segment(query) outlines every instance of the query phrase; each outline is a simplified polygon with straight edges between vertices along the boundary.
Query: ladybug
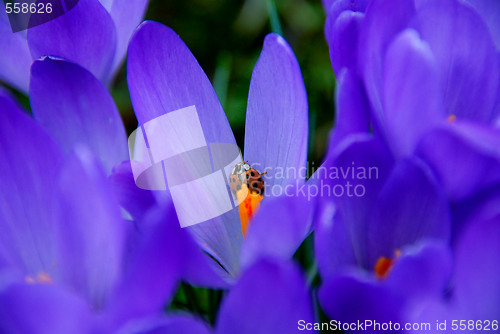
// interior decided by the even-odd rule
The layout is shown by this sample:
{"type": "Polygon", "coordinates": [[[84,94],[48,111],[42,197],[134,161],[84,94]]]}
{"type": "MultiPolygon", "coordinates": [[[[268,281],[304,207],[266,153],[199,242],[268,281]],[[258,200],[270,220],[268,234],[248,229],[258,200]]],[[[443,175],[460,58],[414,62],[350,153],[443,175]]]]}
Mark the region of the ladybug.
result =
{"type": "Polygon", "coordinates": [[[242,189],[243,183],[247,186],[250,192],[251,193],[263,196],[264,194],[264,182],[262,176],[266,174],[267,172],[260,174],[257,170],[253,168],[246,162],[240,162],[234,166],[232,171],[229,177],[229,183],[232,194],[236,197],[237,192],[242,189]]]}

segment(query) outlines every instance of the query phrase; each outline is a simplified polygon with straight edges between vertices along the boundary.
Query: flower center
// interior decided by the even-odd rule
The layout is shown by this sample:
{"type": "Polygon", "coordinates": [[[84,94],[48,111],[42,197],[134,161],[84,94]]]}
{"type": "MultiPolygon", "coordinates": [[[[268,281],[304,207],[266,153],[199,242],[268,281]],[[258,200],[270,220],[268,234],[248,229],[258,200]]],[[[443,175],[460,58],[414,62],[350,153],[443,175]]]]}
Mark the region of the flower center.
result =
{"type": "Polygon", "coordinates": [[[450,123],[452,123],[456,121],[457,119],[456,115],[452,114],[451,114],[447,117],[447,121],[450,123]]]}
{"type": "Polygon", "coordinates": [[[388,258],[383,256],[378,259],[376,264],[375,265],[375,274],[376,278],[383,279],[387,278],[391,271],[394,265],[397,260],[401,255],[401,251],[396,249],[395,253],[395,257],[393,258],[388,258]]]}
{"type": "Polygon", "coordinates": [[[49,275],[48,274],[44,272],[40,272],[37,276],[33,278],[32,276],[26,276],[25,281],[29,284],[36,284],[34,283],[41,284],[52,284],[53,282],[49,275]]]}
{"type": "Polygon", "coordinates": [[[240,204],[238,208],[240,216],[240,220],[242,229],[243,236],[246,237],[246,235],[249,225],[251,219],[255,214],[258,208],[263,197],[259,194],[249,192],[246,184],[243,184],[241,190],[238,191],[236,195],[238,200],[240,204]]]}

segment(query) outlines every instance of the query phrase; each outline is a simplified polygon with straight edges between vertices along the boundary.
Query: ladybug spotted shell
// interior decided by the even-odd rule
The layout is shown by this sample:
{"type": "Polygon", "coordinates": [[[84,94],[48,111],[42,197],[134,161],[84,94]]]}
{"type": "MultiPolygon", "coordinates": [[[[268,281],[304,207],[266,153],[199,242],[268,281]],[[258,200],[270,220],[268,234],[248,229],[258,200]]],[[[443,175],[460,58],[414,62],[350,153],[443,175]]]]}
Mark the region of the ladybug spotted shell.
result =
{"type": "Polygon", "coordinates": [[[229,183],[232,194],[236,197],[236,192],[242,189],[243,184],[246,184],[250,192],[256,194],[263,196],[265,187],[264,182],[262,176],[258,171],[253,168],[251,168],[239,174],[231,174],[229,178],[229,183]]]}

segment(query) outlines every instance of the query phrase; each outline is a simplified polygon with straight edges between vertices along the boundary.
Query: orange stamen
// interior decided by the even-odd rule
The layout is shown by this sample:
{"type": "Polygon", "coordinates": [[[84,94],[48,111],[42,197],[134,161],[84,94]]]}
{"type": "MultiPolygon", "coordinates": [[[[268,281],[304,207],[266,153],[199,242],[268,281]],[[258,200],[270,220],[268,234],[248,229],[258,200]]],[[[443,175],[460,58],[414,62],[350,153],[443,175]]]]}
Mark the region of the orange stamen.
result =
{"type": "Polygon", "coordinates": [[[457,119],[456,115],[451,114],[447,117],[447,121],[451,123],[455,122],[457,119]]]}
{"type": "Polygon", "coordinates": [[[238,208],[239,209],[240,219],[242,230],[243,235],[245,238],[249,225],[250,221],[257,211],[263,196],[249,192],[247,186],[243,185],[242,189],[237,192],[237,199],[240,204],[238,208]]]}
{"type": "Polygon", "coordinates": [[[399,249],[395,250],[395,258],[393,259],[388,258],[383,256],[379,258],[375,266],[375,276],[378,278],[383,279],[387,278],[391,271],[396,261],[401,255],[401,251],[399,249]]]}
{"type": "Polygon", "coordinates": [[[49,275],[45,273],[42,272],[38,274],[37,279],[39,283],[53,283],[53,282],[49,275]]]}
{"type": "Polygon", "coordinates": [[[375,276],[378,278],[386,278],[390,272],[394,264],[395,260],[390,259],[385,257],[380,257],[377,262],[375,266],[375,276]]]}
{"type": "Polygon", "coordinates": [[[49,284],[53,283],[52,279],[51,278],[48,274],[44,272],[41,272],[34,278],[28,275],[25,279],[26,283],[31,284],[39,283],[40,284],[49,284]]]}

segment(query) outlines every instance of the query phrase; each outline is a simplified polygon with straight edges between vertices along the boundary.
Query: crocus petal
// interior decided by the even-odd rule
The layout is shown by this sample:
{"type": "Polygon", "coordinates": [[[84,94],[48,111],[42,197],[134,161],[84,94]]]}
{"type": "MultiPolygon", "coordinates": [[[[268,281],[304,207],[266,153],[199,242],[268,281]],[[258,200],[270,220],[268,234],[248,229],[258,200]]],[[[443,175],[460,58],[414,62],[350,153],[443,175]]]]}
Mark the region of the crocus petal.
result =
{"type": "Polygon", "coordinates": [[[180,227],[173,204],[165,206],[160,206],[155,210],[151,210],[138,225],[138,230],[134,236],[131,249],[124,274],[114,293],[112,301],[107,310],[107,323],[108,329],[122,326],[125,322],[133,318],[159,314],[172,296],[180,280],[184,279],[193,284],[215,288],[227,288],[228,284],[210,263],[214,261],[201,252],[199,248],[187,230],[180,227]]]}
{"type": "Polygon", "coordinates": [[[452,268],[453,264],[451,251],[445,243],[430,241],[424,241],[408,247],[402,251],[401,257],[397,259],[387,278],[384,282],[391,290],[406,298],[410,303],[417,304],[425,300],[426,301],[432,298],[440,298],[447,287],[452,273],[452,268]]]}
{"type": "Polygon", "coordinates": [[[59,182],[60,193],[58,210],[60,222],[59,239],[62,245],[58,251],[60,261],[52,264],[60,271],[61,280],[86,297],[93,306],[99,309],[105,305],[112,289],[121,274],[122,256],[124,249],[126,226],[122,219],[118,204],[114,200],[110,186],[106,177],[99,164],[88,150],[78,149],[62,171],[59,182]]]}
{"type": "Polygon", "coordinates": [[[194,334],[192,333],[201,334],[210,334],[211,332],[208,325],[202,321],[192,316],[184,315],[172,315],[165,317],[157,317],[138,321],[127,326],[119,331],[119,334],[194,334]]]}
{"type": "Polygon", "coordinates": [[[17,283],[24,282],[26,278],[25,274],[18,268],[13,266],[4,259],[0,257],[0,291],[3,291],[10,286],[17,283]]]}
{"type": "Polygon", "coordinates": [[[222,334],[250,334],[293,333],[297,331],[297,325],[300,319],[306,322],[313,322],[313,316],[312,299],[304,280],[298,268],[288,262],[278,262],[260,261],[246,270],[238,282],[230,291],[222,303],[216,323],[215,333],[222,334]]]}
{"type": "MultiPolygon", "coordinates": [[[[168,112],[194,105],[197,111],[206,142],[211,143],[223,143],[236,144],[229,124],[215,92],[210,82],[192,54],[179,37],[169,28],[155,22],[145,22],[139,28],[130,42],[128,56],[128,80],[130,92],[136,115],[141,125],[168,112]]],[[[242,240],[242,233],[237,210],[231,210],[220,217],[188,228],[195,235],[204,249],[221,263],[232,274],[239,272],[239,250],[242,240]]]]}
{"type": "Polygon", "coordinates": [[[115,0],[99,0],[99,1],[104,8],[109,12],[110,12],[113,4],[115,0]]]}
{"type": "Polygon", "coordinates": [[[104,86],[89,72],[78,65],[65,61],[47,58],[35,62],[32,67],[30,89],[30,101],[34,116],[53,136],[66,152],[70,152],[75,146],[85,144],[99,158],[108,174],[110,174],[113,167],[128,158],[126,133],[118,111],[111,97],[104,86]]]}
{"type": "Polygon", "coordinates": [[[326,12],[330,12],[329,11],[332,5],[333,4],[337,1],[333,0],[322,0],[322,3],[324,8],[326,12]]]}
{"type": "Polygon", "coordinates": [[[49,284],[14,284],[0,294],[0,331],[3,333],[24,333],[43,334],[47,333],[62,334],[72,333],[79,334],[85,334],[90,332],[90,314],[88,305],[81,299],[67,290],[64,290],[57,286],[49,284]]]}
{"type": "Polygon", "coordinates": [[[464,232],[461,230],[472,222],[488,220],[500,215],[500,184],[485,189],[484,191],[479,191],[469,198],[454,205],[453,212],[453,237],[460,235],[464,232]]]}
{"type": "Polygon", "coordinates": [[[0,165],[0,202],[4,204],[0,206],[0,245],[1,257],[22,269],[26,275],[31,275],[35,277],[42,272],[49,273],[53,271],[52,264],[56,259],[56,244],[54,212],[54,202],[56,191],[56,180],[63,161],[63,153],[40,126],[20,109],[11,98],[0,89],[0,149],[3,161],[0,165]]]}
{"type": "Polygon", "coordinates": [[[28,42],[31,54],[34,59],[46,56],[54,56],[61,57],[80,65],[88,70],[102,82],[108,84],[111,66],[114,58],[116,45],[116,32],[112,18],[98,0],[79,0],[77,5],[65,14],[44,24],[28,29],[28,42]]]}
{"type": "Polygon", "coordinates": [[[157,204],[154,194],[150,191],[142,189],[136,185],[131,167],[130,161],[124,161],[124,162],[114,167],[110,177],[110,181],[113,191],[116,196],[118,201],[124,210],[133,218],[138,221],[152,208],[157,204]]]}
{"type": "Polygon", "coordinates": [[[324,200],[319,206],[319,211],[318,220],[314,236],[315,256],[317,261],[320,274],[323,280],[327,280],[335,276],[338,272],[345,271],[357,266],[354,250],[346,225],[342,220],[339,213],[332,202],[328,200],[324,200]]]}
{"type": "MultiPolygon", "coordinates": [[[[397,321],[402,326],[409,316],[419,312],[423,306],[436,298],[440,298],[448,283],[451,275],[452,265],[452,259],[451,252],[445,244],[430,242],[423,242],[418,245],[409,247],[403,250],[402,255],[396,262],[391,270],[387,279],[382,281],[367,277],[361,272],[353,272],[349,274],[340,274],[330,279],[326,279],[319,292],[319,300],[326,313],[330,318],[346,323],[365,323],[365,319],[372,323],[376,321],[380,323],[392,321],[394,325],[397,321]]],[[[383,330],[378,331],[373,327],[368,326],[358,333],[367,331],[375,333],[383,333],[383,330]]]]}
{"type": "Polygon", "coordinates": [[[413,243],[424,238],[433,238],[448,241],[451,227],[450,210],[445,193],[427,166],[420,161],[415,159],[402,160],[396,165],[377,198],[371,218],[371,222],[367,226],[368,231],[369,259],[369,267],[373,269],[379,257],[383,256],[389,258],[394,257],[394,252],[402,247],[413,243]]]}
{"type": "Polygon", "coordinates": [[[384,98],[385,102],[384,119],[388,140],[397,155],[411,155],[422,135],[445,118],[446,114],[441,98],[437,68],[431,51],[428,45],[420,39],[415,30],[405,30],[391,44],[387,52],[385,60],[384,83],[384,98]]]}
{"type": "MultiPolygon", "coordinates": [[[[217,289],[228,288],[234,281],[233,275],[239,271],[229,272],[213,259],[200,249],[199,245],[189,230],[180,228],[178,219],[174,216],[172,223],[177,233],[177,239],[182,245],[181,251],[184,256],[184,262],[182,270],[182,276],[183,280],[197,286],[209,287],[217,289]]],[[[238,251],[234,252],[239,255],[238,251]]]]}
{"type": "MultiPolygon", "coordinates": [[[[498,86],[497,96],[496,94],[496,100],[494,105],[493,116],[493,125],[497,127],[498,129],[500,122],[500,83],[498,86]]],[[[500,52],[498,55],[498,65],[500,62],[500,52]]],[[[500,65],[499,66],[500,69],[500,65]]]]}
{"type": "Polygon", "coordinates": [[[469,319],[498,319],[500,307],[500,268],[498,265],[498,255],[500,251],[500,215],[495,218],[474,224],[470,226],[459,242],[457,250],[456,261],[456,274],[455,282],[456,300],[460,308],[467,311],[469,319]]]}
{"type": "Polygon", "coordinates": [[[500,26],[498,23],[500,19],[500,2],[493,0],[465,0],[469,3],[475,8],[485,21],[488,26],[490,30],[491,35],[495,42],[497,50],[500,50],[500,26]]]}
{"type": "Polygon", "coordinates": [[[120,281],[117,285],[107,309],[106,332],[110,332],[126,323],[130,319],[159,314],[172,296],[182,275],[182,268],[185,258],[182,252],[182,241],[179,237],[180,226],[176,226],[175,211],[170,207],[161,207],[148,213],[140,225],[139,233],[133,236],[132,248],[129,253],[126,266],[120,281]]]}
{"type": "MultiPolygon", "coordinates": [[[[454,286],[452,298],[443,299],[438,297],[426,305],[422,311],[414,313],[417,317],[411,320],[429,322],[438,319],[442,326],[440,332],[448,334],[454,332],[448,325],[448,330],[442,330],[447,327],[442,322],[457,323],[459,319],[469,319],[473,320],[486,319],[498,319],[500,289],[498,287],[500,283],[500,271],[497,265],[498,259],[493,255],[498,253],[500,237],[499,215],[491,219],[472,221],[463,234],[461,232],[455,256],[455,267],[454,286]],[[480,284],[477,279],[481,279],[480,284]]],[[[487,329],[479,332],[483,333],[491,330],[487,329]]],[[[436,273],[443,270],[435,270],[436,273]]]]}
{"type": "Polygon", "coordinates": [[[29,70],[32,60],[24,32],[13,33],[9,24],[9,21],[6,12],[2,9],[0,12],[0,57],[2,66],[0,66],[0,80],[3,81],[24,92],[28,92],[29,78],[29,70]]]}
{"type": "Polygon", "coordinates": [[[236,277],[240,271],[240,250],[243,243],[243,238],[238,209],[236,208],[214,219],[202,223],[187,227],[202,248],[211,256],[218,261],[223,268],[230,277],[236,277]]]}
{"type": "Polygon", "coordinates": [[[328,157],[321,169],[316,172],[322,177],[320,185],[323,197],[327,197],[336,203],[340,219],[344,222],[354,246],[355,255],[358,265],[367,266],[367,249],[368,237],[367,230],[375,201],[392,167],[393,161],[392,156],[382,141],[369,135],[351,135],[336,149],[328,153],[328,157]],[[358,192],[359,196],[354,195],[355,186],[358,192]]]}
{"type": "Polygon", "coordinates": [[[397,1],[387,0],[375,0],[370,3],[369,9],[366,13],[360,37],[359,52],[359,63],[362,68],[365,83],[368,96],[373,106],[375,114],[378,118],[376,120],[383,124],[380,120],[381,114],[383,110],[383,95],[382,97],[384,55],[390,43],[398,33],[405,29],[415,14],[414,0],[401,0],[397,1]],[[398,12],[398,16],[393,14],[398,12]]]}
{"type": "Polygon", "coordinates": [[[210,82],[196,60],[187,47],[175,32],[162,24],[154,22],[144,22],[137,30],[130,43],[128,52],[127,77],[132,101],[137,118],[141,125],[163,114],[182,108],[195,105],[207,143],[235,143],[234,137],[226,117],[215,92],[210,82]]]}
{"type": "Polygon", "coordinates": [[[312,203],[304,196],[295,194],[299,189],[289,189],[293,194],[292,198],[285,196],[268,200],[263,202],[255,216],[251,222],[247,237],[242,249],[241,258],[242,266],[247,267],[260,258],[280,258],[286,260],[291,258],[302,242],[310,232],[311,228],[311,223],[312,203]]]}
{"type": "Polygon", "coordinates": [[[11,32],[0,32],[0,59],[2,59],[2,65],[0,68],[0,79],[8,84],[25,93],[28,93],[29,79],[29,70],[32,60],[25,38],[18,33],[14,34],[11,32]]]}
{"type": "Polygon", "coordinates": [[[431,166],[440,181],[444,186],[450,198],[456,201],[463,200],[478,190],[500,182],[500,133],[498,129],[494,129],[486,126],[464,122],[457,122],[436,129],[423,138],[417,149],[417,154],[431,166]]]}
{"type": "Polygon", "coordinates": [[[330,14],[334,11],[338,14],[345,10],[351,10],[355,11],[364,12],[370,0],[322,0],[323,5],[325,12],[330,14]]]}
{"type": "Polygon", "coordinates": [[[329,147],[333,147],[340,144],[346,137],[353,134],[368,133],[370,129],[369,127],[370,119],[370,107],[362,84],[356,76],[348,69],[344,69],[338,77],[338,87],[336,100],[337,102],[337,114],[335,127],[331,136],[329,147]]]}
{"type": "MultiPolygon", "coordinates": [[[[455,324],[459,324],[459,320],[458,322],[457,319],[468,319],[469,315],[458,309],[455,305],[446,302],[446,304],[436,300],[437,301],[432,301],[426,304],[422,311],[415,313],[415,316],[411,318],[411,322],[426,323],[435,324],[437,329],[439,325],[439,332],[443,334],[451,334],[456,333],[456,330],[453,330],[451,326],[455,319],[455,324]]],[[[478,333],[486,333],[486,331],[478,331],[478,333]]]]}
{"type": "Polygon", "coordinates": [[[230,287],[234,283],[235,279],[233,276],[234,272],[230,273],[211,257],[201,250],[198,245],[194,240],[191,235],[185,235],[185,240],[186,246],[185,248],[187,265],[184,267],[182,275],[183,280],[195,286],[207,287],[215,289],[225,289],[230,287]]]}
{"type": "Polygon", "coordinates": [[[131,38],[133,33],[142,20],[146,11],[149,0],[114,0],[110,12],[112,18],[116,27],[117,37],[117,43],[113,67],[113,72],[116,72],[121,65],[125,57],[130,38],[131,38]]]}
{"type": "Polygon", "coordinates": [[[353,70],[357,70],[358,48],[358,40],[364,16],[364,14],[359,12],[347,10],[335,17],[336,12],[334,12],[329,15],[325,24],[325,34],[328,40],[330,55],[332,66],[336,75],[339,75],[343,67],[347,67],[353,70]]]}
{"type": "MultiPolygon", "coordinates": [[[[350,275],[344,274],[336,277],[328,281],[320,288],[318,296],[321,305],[326,314],[332,319],[345,323],[365,323],[365,321],[376,321],[380,323],[392,321],[393,323],[400,322],[402,317],[401,312],[403,301],[400,297],[393,293],[387,287],[370,280],[362,280],[350,275]]],[[[372,327],[367,327],[357,331],[346,328],[351,333],[366,333],[366,329],[371,333],[382,333],[385,331],[377,331],[372,327]]]]}
{"type": "Polygon", "coordinates": [[[294,173],[283,172],[291,168],[298,171],[306,166],[308,130],[308,109],[306,93],[298,62],[291,48],[283,38],[276,34],[269,34],[265,39],[262,53],[254,69],[250,85],[245,128],[245,158],[256,168],[261,171],[265,170],[269,173],[263,178],[270,189],[275,185],[284,187],[288,184],[296,184],[303,181],[294,173]],[[278,176],[279,170],[286,175],[278,176]]]}
{"type": "Polygon", "coordinates": [[[492,119],[493,106],[495,102],[499,80],[499,70],[497,60],[497,52],[487,26],[474,9],[460,1],[452,0],[427,1],[420,1],[415,24],[423,39],[427,41],[435,56],[438,65],[447,112],[461,118],[489,121],[492,119]]]}

